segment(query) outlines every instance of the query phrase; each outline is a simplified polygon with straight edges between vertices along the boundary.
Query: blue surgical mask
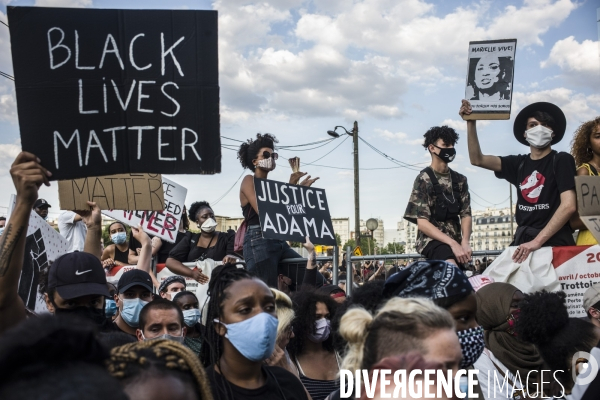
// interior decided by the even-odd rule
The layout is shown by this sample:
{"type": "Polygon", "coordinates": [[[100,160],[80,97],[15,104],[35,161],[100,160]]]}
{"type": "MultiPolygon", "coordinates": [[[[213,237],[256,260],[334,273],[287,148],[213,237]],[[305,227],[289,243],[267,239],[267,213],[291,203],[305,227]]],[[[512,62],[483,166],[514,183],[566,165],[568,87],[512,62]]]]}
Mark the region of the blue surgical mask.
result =
{"type": "Polygon", "coordinates": [[[184,310],[183,313],[185,325],[189,327],[195,326],[197,324],[200,317],[200,313],[199,309],[191,309],[187,310],[184,310]]]}
{"type": "Polygon", "coordinates": [[[127,237],[126,232],[118,232],[116,233],[111,235],[111,239],[113,243],[118,244],[122,244],[126,242],[127,237]]]}
{"type": "Polygon", "coordinates": [[[1,227],[0,230],[0,236],[2,234],[5,228],[3,227],[1,227]]]}
{"type": "Polygon", "coordinates": [[[106,317],[112,317],[116,314],[117,308],[116,302],[114,300],[110,299],[106,299],[105,304],[105,313],[106,317]]]}
{"type": "Polygon", "coordinates": [[[142,300],[138,298],[133,299],[123,299],[123,309],[120,314],[122,319],[131,327],[137,327],[139,323],[139,317],[141,310],[148,302],[142,300]]]}
{"type": "Polygon", "coordinates": [[[265,360],[272,355],[275,346],[277,331],[278,319],[269,314],[263,312],[255,316],[246,320],[237,323],[227,324],[215,319],[214,322],[219,323],[228,328],[225,336],[238,351],[248,360],[256,362],[265,360]]]}

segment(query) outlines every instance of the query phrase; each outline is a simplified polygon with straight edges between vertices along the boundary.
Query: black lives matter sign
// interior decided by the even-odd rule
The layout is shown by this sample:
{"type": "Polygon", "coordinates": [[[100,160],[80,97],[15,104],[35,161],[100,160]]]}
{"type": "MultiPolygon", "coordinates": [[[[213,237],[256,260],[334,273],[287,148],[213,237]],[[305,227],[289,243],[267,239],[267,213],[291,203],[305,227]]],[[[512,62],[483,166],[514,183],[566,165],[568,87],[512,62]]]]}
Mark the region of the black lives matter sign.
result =
{"type": "Polygon", "coordinates": [[[326,197],[325,190],[316,188],[288,184],[276,181],[254,178],[254,182],[260,221],[263,237],[288,241],[294,241],[305,242],[305,236],[309,237],[312,243],[326,245],[336,245],[336,241],[326,197]]]}
{"type": "Polygon", "coordinates": [[[217,37],[217,13],[212,11],[121,10],[8,7],[9,20],[22,149],[34,153],[53,174],[52,179],[67,179],[123,173],[208,174],[220,172],[219,103],[217,37]]]}

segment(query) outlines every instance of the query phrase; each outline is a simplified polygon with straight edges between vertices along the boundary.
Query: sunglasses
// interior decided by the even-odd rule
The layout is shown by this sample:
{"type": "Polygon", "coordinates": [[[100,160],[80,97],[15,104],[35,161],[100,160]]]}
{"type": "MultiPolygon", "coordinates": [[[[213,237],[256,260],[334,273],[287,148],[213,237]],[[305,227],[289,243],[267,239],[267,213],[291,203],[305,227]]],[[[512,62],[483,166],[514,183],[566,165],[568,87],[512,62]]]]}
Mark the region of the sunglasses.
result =
{"type": "Polygon", "coordinates": [[[274,153],[267,152],[269,151],[264,151],[263,154],[262,153],[264,159],[267,159],[272,157],[274,160],[278,160],[278,153],[272,152],[274,153]]]}

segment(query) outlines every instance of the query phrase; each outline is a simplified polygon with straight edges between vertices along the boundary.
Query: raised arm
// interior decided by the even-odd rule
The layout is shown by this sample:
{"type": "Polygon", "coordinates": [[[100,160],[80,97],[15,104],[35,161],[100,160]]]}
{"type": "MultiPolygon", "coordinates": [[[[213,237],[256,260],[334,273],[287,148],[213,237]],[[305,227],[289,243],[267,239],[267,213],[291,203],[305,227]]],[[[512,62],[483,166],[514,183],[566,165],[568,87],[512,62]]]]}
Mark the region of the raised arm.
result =
{"type": "Polygon", "coordinates": [[[40,161],[35,155],[25,152],[21,152],[12,165],[10,171],[17,193],[15,206],[8,222],[0,238],[0,334],[24,320],[26,316],[24,304],[18,294],[18,285],[23,265],[26,238],[30,215],[33,205],[38,197],[38,189],[43,184],[50,186],[48,178],[52,174],[40,165],[40,161]]]}
{"type": "Polygon", "coordinates": [[[87,202],[91,209],[84,211],[77,211],[76,217],[78,217],[86,224],[87,232],[83,251],[94,255],[101,259],[103,253],[101,246],[102,231],[101,220],[101,211],[95,202],[87,202]]]}
{"type": "MultiPolygon", "coordinates": [[[[476,120],[468,120],[467,123],[468,150],[471,164],[483,168],[496,172],[500,172],[502,167],[500,157],[491,155],[484,155],[481,150],[476,128],[476,120]]],[[[463,117],[472,113],[472,109],[468,100],[462,100],[462,104],[458,114],[463,117]]]]}
{"type": "Polygon", "coordinates": [[[152,244],[151,240],[147,234],[143,231],[141,227],[131,227],[132,234],[135,239],[142,245],[138,258],[137,263],[137,268],[145,271],[151,274],[152,252],[152,244]]]}

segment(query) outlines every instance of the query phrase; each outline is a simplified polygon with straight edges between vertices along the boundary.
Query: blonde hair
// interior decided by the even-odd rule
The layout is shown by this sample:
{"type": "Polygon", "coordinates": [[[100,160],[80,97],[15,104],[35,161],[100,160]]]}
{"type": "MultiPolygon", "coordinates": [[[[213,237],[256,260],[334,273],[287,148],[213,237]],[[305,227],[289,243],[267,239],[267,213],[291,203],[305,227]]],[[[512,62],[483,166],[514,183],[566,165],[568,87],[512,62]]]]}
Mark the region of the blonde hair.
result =
{"type": "Polygon", "coordinates": [[[451,315],[445,310],[435,305],[431,300],[423,298],[400,298],[396,297],[389,300],[380,308],[374,316],[363,308],[353,308],[346,312],[341,319],[339,332],[343,339],[347,341],[348,348],[340,368],[353,371],[359,369],[370,369],[376,363],[386,356],[397,355],[416,349],[426,355],[426,350],[422,344],[423,340],[438,331],[448,329],[454,330],[455,324],[451,315]]]}
{"type": "Polygon", "coordinates": [[[293,309],[293,303],[288,295],[276,289],[270,288],[275,298],[276,310],[277,317],[279,321],[277,331],[277,336],[276,341],[279,342],[280,338],[285,334],[292,322],[295,316],[293,309]]]}

